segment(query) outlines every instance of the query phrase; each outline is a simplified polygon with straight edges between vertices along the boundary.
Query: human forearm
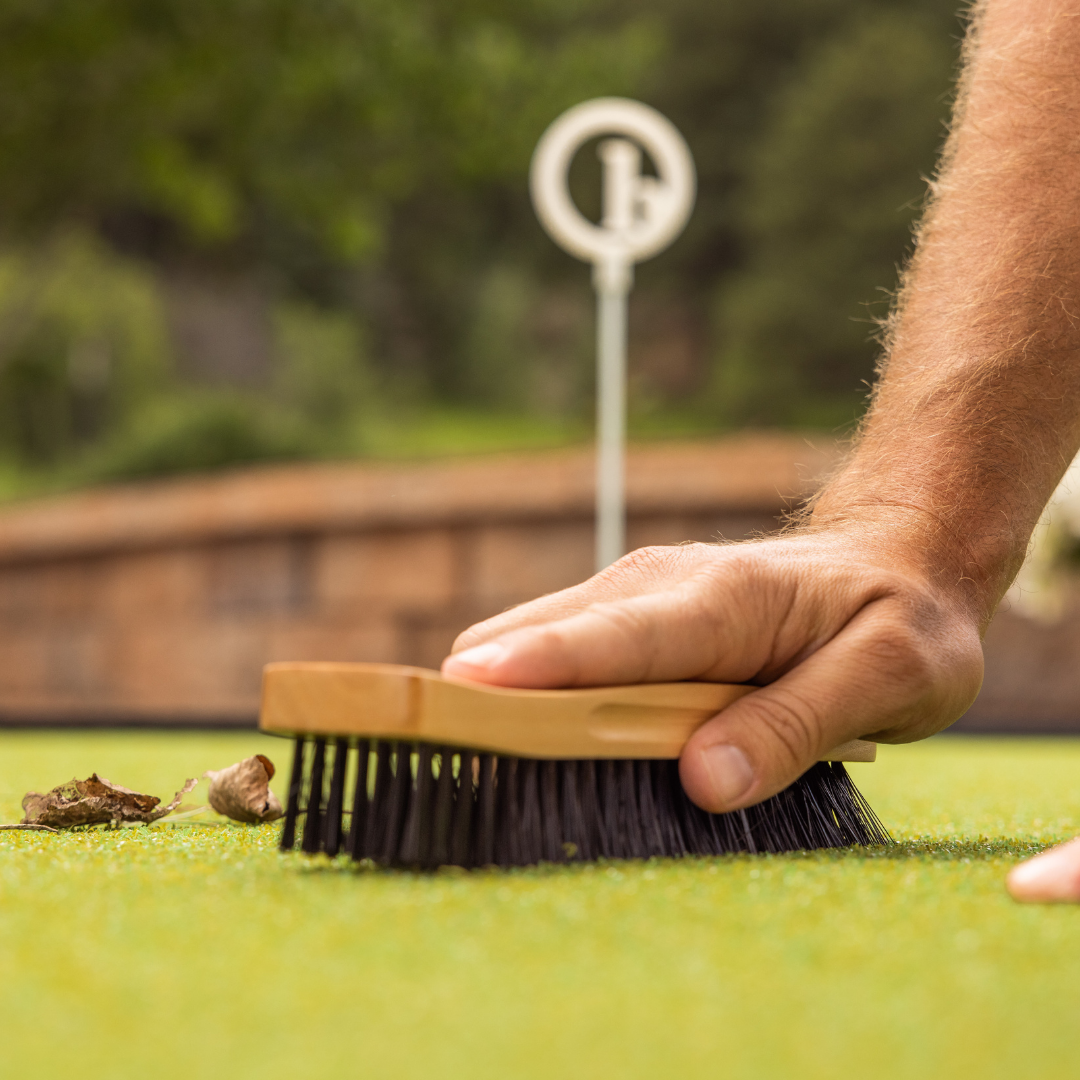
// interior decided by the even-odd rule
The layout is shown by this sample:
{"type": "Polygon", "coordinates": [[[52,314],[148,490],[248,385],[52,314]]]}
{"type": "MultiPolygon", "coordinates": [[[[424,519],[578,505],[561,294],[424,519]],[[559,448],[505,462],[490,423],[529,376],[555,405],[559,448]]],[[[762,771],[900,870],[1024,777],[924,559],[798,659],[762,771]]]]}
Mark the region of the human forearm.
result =
{"type": "Polygon", "coordinates": [[[810,521],[821,526],[849,519],[882,518],[930,575],[965,594],[984,623],[1021,562],[1033,525],[1080,442],[1080,4],[1071,0],[990,0],[979,12],[957,114],[938,184],[887,337],[887,355],[873,405],[850,463],[819,496],[810,521]]]}

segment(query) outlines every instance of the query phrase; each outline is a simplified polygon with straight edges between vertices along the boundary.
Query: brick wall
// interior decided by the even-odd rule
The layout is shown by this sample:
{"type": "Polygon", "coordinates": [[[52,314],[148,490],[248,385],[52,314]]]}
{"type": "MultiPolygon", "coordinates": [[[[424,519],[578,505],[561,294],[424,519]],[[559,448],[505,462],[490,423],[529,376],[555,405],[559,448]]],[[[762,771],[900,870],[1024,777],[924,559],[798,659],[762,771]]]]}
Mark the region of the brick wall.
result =
{"type": "MultiPolygon", "coordinates": [[[[474,621],[586,578],[592,571],[592,457],[576,451],[410,465],[303,465],[245,470],[211,477],[91,491],[9,507],[0,516],[0,722],[112,722],[248,723],[255,717],[262,664],[279,659],[378,660],[437,666],[458,632],[474,621]]],[[[744,537],[775,529],[785,508],[808,493],[836,456],[832,447],[795,437],[760,436],[632,449],[628,469],[629,546],[744,537]]],[[[1080,605],[1059,626],[1045,627],[1005,612],[990,629],[985,693],[961,725],[993,729],[1021,726],[1065,730],[1080,727],[1080,605]]]]}
{"type": "Polygon", "coordinates": [[[982,690],[974,706],[957,724],[957,729],[990,733],[1020,730],[1049,734],[1080,732],[1080,597],[1074,591],[1060,617],[1042,621],[1023,616],[1009,609],[1007,600],[991,624],[984,641],[985,672],[982,690]]]}
{"type": "MultiPolygon", "coordinates": [[[[0,520],[0,720],[243,722],[255,717],[261,666],[277,659],[378,660],[437,666],[462,628],[524,600],[580,581],[592,573],[592,456],[576,451],[403,466],[300,465],[88,492],[7,508],[0,520]]],[[[762,436],[631,450],[628,471],[629,545],[744,537],[775,528],[786,503],[806,494],[833,455],[800,439],[762,436]]]]}

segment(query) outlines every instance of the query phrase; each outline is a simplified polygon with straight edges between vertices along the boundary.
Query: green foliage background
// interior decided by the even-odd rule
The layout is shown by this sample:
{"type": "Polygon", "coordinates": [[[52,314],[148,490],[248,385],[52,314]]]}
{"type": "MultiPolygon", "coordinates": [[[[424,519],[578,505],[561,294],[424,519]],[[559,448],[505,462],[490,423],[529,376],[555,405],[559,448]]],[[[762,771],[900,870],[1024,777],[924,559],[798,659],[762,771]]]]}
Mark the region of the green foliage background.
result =
{"type": "MultiPolygon", "coordinates": [[[[569,440],[589,430],[593,323],[587,271],[544,237],[527,200],[527,163],[540,132],[564,107],[601,93],[634,96],[661,108],[688,137],[699,168],[699,203],[687,232],[669,251],[639,269],[634,305],[632,416],[638,434],[712,430],[744,424],[846,426],[857,416],[874,363],[873,320],[884,313],[943,133],[961,24],[952,5],[934,0],[673,0],[662,6],[635,0],[310,0],[11,0],[0,7],[0,458],[8,491],[35,484],[161,474],[263,459],[327,455],[423,453],[569,440]],[[266,362],[243,378],[183,362],[170,321],[170,283],[182,279],[228,295],[253,288],[266,312],[266,362]]],[[[598,164],[586,148],[572,178],[584,209],[594,209],[598,164]]]]}

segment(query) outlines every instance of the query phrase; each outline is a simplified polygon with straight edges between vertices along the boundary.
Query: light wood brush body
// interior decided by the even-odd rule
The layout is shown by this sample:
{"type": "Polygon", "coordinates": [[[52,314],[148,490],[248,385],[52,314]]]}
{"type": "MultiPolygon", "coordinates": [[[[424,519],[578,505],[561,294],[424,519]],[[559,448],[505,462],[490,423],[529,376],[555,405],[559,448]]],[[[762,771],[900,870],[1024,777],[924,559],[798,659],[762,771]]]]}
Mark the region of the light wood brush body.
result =
{"type": "MultiPolygon", "coordinates": [[[[471,747],[491,752],[539,759],[677,758],[695,728],[755,687],[705,682],[656,683],[560,690],[527,690],[493,686],[445,677],[430,669],[374,663],[286,662],[265,667],[260,728],[276,734],[383,737],[471,747]]],[[[822,755],[822,761],[874,762],[877,744],[853,739],[822,755]]]]}

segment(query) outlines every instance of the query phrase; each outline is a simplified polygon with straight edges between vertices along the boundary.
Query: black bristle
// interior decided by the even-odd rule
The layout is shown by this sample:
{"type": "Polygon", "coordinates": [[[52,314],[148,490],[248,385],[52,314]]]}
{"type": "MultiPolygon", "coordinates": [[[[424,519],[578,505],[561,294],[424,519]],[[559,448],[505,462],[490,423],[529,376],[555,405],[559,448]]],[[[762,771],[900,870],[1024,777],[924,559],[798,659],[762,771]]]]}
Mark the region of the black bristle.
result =
{"type": "Polygon", "coordinates": [[[686,854],[688,850],[678,816],[675,789],[679,787],[679,781],[677,773],[677,762],[665,761],[657,761],[654,766],[654,777],[655,781],[654,798],[658,824],[664,855],[678,857],[686,854]]]}
{"type": "Polygon", "coordinates": [[[454,798],[450,850],[447,861],[450,865],[465,866],[474,865],[470,855],[471,826],[473,817],[474,793],[473,770],[477,759],[469,750],[461,750],[456,793],[454,798]]]}
{"type": "Polygon", "coordinates": [[[417,770],[411,787],[405,823],[402,834],[401,847],[397,861],[403,866],[415,868],[426,864],[431,841],[435,781],[433,775],[433,748],[428,744],[420,743],[417,749],[417,770]]]}
{"type": "Polygon", "coordinates": [[[820,838],[830,842],[842,844],[847,840],[847,831],[829,810],[829,802],[826,789],[819,788],[816,784],[808,783],[788,789],[795,809],[795,825],[804,847],[809,848],[815,846],[820,838]]]}
{"type": "Polygon", "coordinates": [[[818,782],[816,794],[824,815],[833,822],[842,842],[847,843],[857,842],[859,821],[863,816],[864,806],[861,801],[861,796],[852,785],[848,794],[845,783],[846,773],[839,777],[830,769],[820,770],[813,778],[818,782]],[[848,795],[854,798],[854,808],[850,803],[848,795]]]}
{"type": "Polygon", "coordinates": [[[580,802],[584,824],[588,838],[589,858],[611,857],[611,850],[602,810],[602,805],[599,787],[597,761],[593,760],[582,760],[578,765],[580,802]]]}
{"type": "Polygon", "coordinates": [[[539,862],[543,857],[543,839],[538,770],[540,763],[535,759],[520,759],[518,768],[519,776],[519,811],[517,835],[518,844],[517,859],[519,865],[529,865],[539,862]]]}
{"type": "Polygon", "coordinates": [[[883,845],[891,842],[891,837],[854,783],[841,762],[820,763],[823,767],[822,777],[824,790],[830,798],[833,811],[844,832],[845,844],[874,844],[883,845]]]}
{"type": "Polygon", "coordinates": [[[360,740],[357,749],[357,760],[348,842],[348,853],[355,860],[359,861],[366,856],[365,842],[369,807],[368,792],[369,758],[370,746],[367,740],[360,740]]]}
{"type": "MultiPolygon", "coordinates": [[[[441,747],[439,751],[439,772],[436,784],[431,843],[425,865],[430,870],[450,863],[451,833],[454,806],[454,792],[455,782],[453,770],[453,749],[449,747],[441,747]]],[[[471,795],[471,782],[468,789],[471,795]]]]}
{"type": "Polygon", "coordinates": [[[627,858],[645,858],[648,853],[644,840],[633,759],[626,759],[618,762],[616,769],[620,826],[623,836],[623,847],[627,858]]]}
{"type": "Polygon", "coordinates": [[[329,793],[324,814],[322,850],[331,856],[336,855],[341,848],[346,774],[349,748],[347,739],[341,738],[334,742],[334,756],[329,793]]]}
{"type": "Polygon", "coordinates": [[[659,763],[648,760],[639,760],[635,765],[638,799],[641,815],[642,842],[644,846],[643,857],[662,856],[666,853],[654,796],[654,766],[659,763]]]}
{"type": "Polygon", "coordinates": [[[787,815],[782,812],[783,808],[780,804],[785,793],[780,793],[766,804],[758,804],[747,809],[747,816],[751,822],[751,829],[759,845],[768,853],[778,853],[784,850],[793,850],[799,846],[787,826],[787,815]]]}
{"type": "Polygon", "coordinates": [[[347,739],[314,739],[310,752],[303,737],[296,739],[281,848],[294,847],[302,815],[301,847],[305,852],[346,850],[355,859],[373,858],[384,865],[428,869],[440,866],[517,866],[560,861],[788,851],[889,843],[888,835],[839,762],[819,762],[785,790],[755,806],[725,814],[708,814],[691,801],[680,784],[677,762],[665,760],[543,760],[481,754],[445,746],[360,740],[347,839],[343,828],[350,750],[347,739]]]}
{"type": "Polygon", "coordinates": [[[389,795],[393,781],[391,763],[392,747],[385,739],[375,743],[375,770],[373,791],[369,801],[364,843],[364,853],[367,858],[378,859],[381,850],[380,846],[386,830],[386,822],[389,800],[389,795]]]}
{"type": "Polygon", "coordinates": [[[479,759],[479,777],[476,808],[477,830],[475,865],[483,867],[493,865],[495,861],[495,823],[496,819],[495,776],[496,760],[494,756],[489,754],[482,754],[479,759]]]}
{"type": "Polygon", "coordinates": [[[758,849],[754,839],[750,825],[748,816],[745,810],[740,810],[736,812],[745,842],[745,848],[740,850],[745,850],[752,854],[758,854],[758,849]]]}
{"type": "Polygon", "coordinates": [[[411,763],[411,745],[403,742],[393,743],[393,779],[386,785],[385,812],[382,816],[382,833],[378,840],[377,853],[378,861],[387,865],[397,865],[401,846],[401,836],[405,813],[412,788],[411,763]]]}
{"type": "Polygon", "coordinates": [[[496,799],[495,826],[495,861],[497,865],[508,866],[521,865],[519,817],[518,780],[518,758],[501,756],[496,759],[495,779],[496,799]]]}
{"type": "Polygon", "coordinates": [[[590,860],[594,858],[590,842],[590,833],[583,814],[581,799],[581,763],[573,759],[557,763],[561,779],[561,803],[562,845],[565,858],[575,860],[590,860]]]}
{"type": "Polygon", "coordinates": [[[304,772],[305,739],[301,736],[294,739],[294,750],[287,797],[286,812],[280,846],[282,851],[291,850],[295,845],[296,826],[300,808],[300,801],[304,772]]]}
{"type": "Polygon", "coordinates": [[[306,814],[301,847],[305,853],[314,853],[320,850],[322,838],[322,805],[324,782],[326,739],[319,738],[315,740],[306,807],[306,814]]]}
{"type": "Polygon", "coordinates": [[[546,861],[552,862],[565,860],[566,855],[563,845],[563,829],[560,812],[558,763],[552,759],[539,763],[540,807],[542,823],[542,858],[546,861]]]}
{"type": "Polygon", "coordinates": [[[599,819],[606,841],[601,850],[605,857],[620,858],[624,857],[619,817],[618,792],[616,781],[616,763],[613,759],[598,760],[596,773],[597,779],[598,800],[600,809],[599,819]]]}
{"type": "Polygon", "coordinates": [[[708,820],[708,814],[690,801],[680,785],[677,795],[677,811],[691,854],[717,854],[717,847],[708,820]]]}

